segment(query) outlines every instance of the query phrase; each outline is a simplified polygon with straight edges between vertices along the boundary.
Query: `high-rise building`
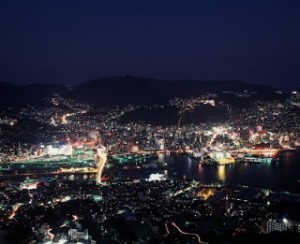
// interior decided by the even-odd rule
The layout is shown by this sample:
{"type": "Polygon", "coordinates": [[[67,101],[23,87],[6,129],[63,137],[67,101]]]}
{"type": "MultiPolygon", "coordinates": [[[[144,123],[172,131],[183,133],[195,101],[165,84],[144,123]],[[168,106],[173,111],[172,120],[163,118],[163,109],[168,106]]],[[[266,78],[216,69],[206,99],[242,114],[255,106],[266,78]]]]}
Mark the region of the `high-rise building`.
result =
{"type": "Polygon", "coordinates": [[[281,219],[270,219],[263,222],[263,228],[264,232],[269,233],[267,232],[278,231],[285,231],[291,228],[292,226],[290,222],[285,218],[281,219]]]}

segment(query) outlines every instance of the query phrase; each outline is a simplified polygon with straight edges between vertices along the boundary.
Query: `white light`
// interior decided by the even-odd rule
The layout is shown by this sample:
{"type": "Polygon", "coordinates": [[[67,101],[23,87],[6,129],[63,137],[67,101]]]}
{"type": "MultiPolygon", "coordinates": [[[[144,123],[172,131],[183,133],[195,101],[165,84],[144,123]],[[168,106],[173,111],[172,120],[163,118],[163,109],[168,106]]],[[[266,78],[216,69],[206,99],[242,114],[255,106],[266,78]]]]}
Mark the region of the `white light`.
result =
{"type": "Polygon", "coordinates": [[[288,223],[288,220],[285,218],[283,218],[283,223],[286,224],[288,223]]]}

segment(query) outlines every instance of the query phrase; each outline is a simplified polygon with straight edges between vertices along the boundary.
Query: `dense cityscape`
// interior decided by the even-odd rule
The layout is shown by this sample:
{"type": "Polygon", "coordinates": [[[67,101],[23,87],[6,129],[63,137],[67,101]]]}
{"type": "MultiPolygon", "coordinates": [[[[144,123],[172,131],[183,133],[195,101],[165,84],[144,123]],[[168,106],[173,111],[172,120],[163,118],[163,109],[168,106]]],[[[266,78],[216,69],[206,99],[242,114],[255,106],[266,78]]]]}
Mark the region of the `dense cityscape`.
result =
{"type": "Polygon", "coordinates": [[[54,0],[0,1],[0,244],[209,244],[300,243],[300,51],[299,13],[300,1],[267,0],[259,1],[164,1],[116,0],[110,1],[54,0]]]}
{"type": "MultiPolygon", "coordinates": [[[[258,100],[248,107],[234,108],[220,97],[231,92],[225,91],[220,94],[206,94],[200,97],[187,99],[177,98],[171,100],[166,104],[149,106],[143,105],[131,105],[113,108],[97,108],[92,105],[63,98],[57,95],[47,100],[48,106],[38,109],[33,106],[27,106],[15,112],[7,110],[2,111],[1,124],[1,232],[5,241],[12,237],[16,243],[54,243],[81,242],[85,243],[144,242],[181,243],[217,243],[222,242],[239,243],[251,234],[252,238],[259,240],[272,240],[276,238],[299,238],[300,226],[299,200],[300,200],[299,182],[291,182],[298,186],[287,189],[275,189],[265,185],[225,184],[224,167],[248,164],[258,165],[262,164],[277,165],[280,161],[280,155],[284,152],[298,153],[300,142],[299,112],[300,106],[300,95],[296,91],[287,93],[279,100],[266,101],[258,100]],[[185,157],[197,164],[200,172],[202,168],[218,168],[219,180],[215,182],[206,182],[193,179],[186,175],[178,175],[170,170],[172,164],[166,157],[185,157]],[[166,111],[172,107],[178,114],[178,120],[168,125],[154,125],[133,117],[131,122],[124,122],[123,118],[129,114],[141,110],[161,109],[166,111]],[[202,108],[220,109],[220,113],[224,113],[224,117],[218,121],[181,124],[186,113],[193,113],[202,108]],[[27,126],[37,128],[23,130],[22,121],[27,121],[27,126]],[[19,236],[11,237],[17,231],[19,236]]],[[[231,93],[238,100],[250,96],[251,92],[244,91],[231,93]]]]}

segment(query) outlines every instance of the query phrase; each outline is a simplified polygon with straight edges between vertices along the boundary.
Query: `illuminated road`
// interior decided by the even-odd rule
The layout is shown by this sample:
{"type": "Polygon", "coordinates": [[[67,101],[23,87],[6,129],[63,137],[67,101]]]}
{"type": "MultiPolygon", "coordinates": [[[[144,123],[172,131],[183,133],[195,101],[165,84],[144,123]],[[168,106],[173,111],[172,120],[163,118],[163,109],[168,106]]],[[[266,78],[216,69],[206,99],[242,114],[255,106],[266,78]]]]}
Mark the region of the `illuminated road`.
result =
{"type": "Polygon", "coordinates": [[[198,234],[194,233],[190,233],[182,231],[174,222],[169,223],[176,228],[181,234],[186,235],[195,236],[197,239],[198,243],[204,244],[208,244],[208,242],[202,242],[200,236],[198,234]]]}
{"type": "Polygon", "coordinates": [[[97,149],[97,155],[98,161],[97,165],[96,182],[98,184],[102,184],[102,179],[101,181],[102,175],[102,174],[105,164],[107,161],[107,157],[106,148],[104,147],[100,147],[98,148],[97,149]]]}
{"type": "Polygon", "coordinates": [[[199,185],[199,182],[193,182],[192,181],[191,186],[188,187],[177,191],[177,192],[174,193],[173,197],[174,197],[187,191],[191,190],[199,185]]]}
{"type": "Polygon", "coordinates": [[[51,234],[51,230],[53,229],[48,229],[47,231],[48,237],[49,235],[50,240],[53,240],[55,236],[52,232],[51,234]]]}
{"type": "Polygon", "coordinates": [[[166,234],[164,234],[164,237],[167,237],[170,233],[169,229],[167,225],[167,223],[164,224],[166,230],[166,234]]]}

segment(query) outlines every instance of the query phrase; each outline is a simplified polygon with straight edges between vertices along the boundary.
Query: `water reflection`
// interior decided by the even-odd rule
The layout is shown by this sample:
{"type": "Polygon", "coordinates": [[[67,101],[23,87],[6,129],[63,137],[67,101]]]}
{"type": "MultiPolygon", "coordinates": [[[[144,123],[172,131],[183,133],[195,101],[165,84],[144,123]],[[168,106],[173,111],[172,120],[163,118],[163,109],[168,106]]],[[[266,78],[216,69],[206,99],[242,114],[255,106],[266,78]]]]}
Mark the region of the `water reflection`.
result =
{"type": "Polygon", "coordinates": [[[158,157],[157,161],[163,163],[161,162],[165,162],[165,158],[164,154],[160,153],[159,155],[158,153],[158,157]]]}
{"type": "MultiPolygon", "coordinates": [[[[109,176],[113,179],[126,180],[143,179],[148,178],[151,173],[162,173],[168,178],[180,178],[182,179],[185,174],[187,179],[200,181],[205,183],[222,182],[228,184],[242,184],[276,188],[283,188],[287,186],[295,188],[297,182],[300,178],[300,154],[296,152],[290,152],[281,154],[279,162],[252,164],[237,164],[230,166],[220,166],[216,167],[199,165],[197,161],[189,159],[186,155],[175,155],[167,156],[163,154],[159,155],[159,161],[166,165],[167,169],[163,170],[156,168],[146,168],[138,170],[115,170],[108,173],[109,176]]],[[[57,175],[49,175],[49,176],[65,180],[77,181],[86,180],[95,180],[95,174],[61,174],[57,175]]],[[[32,177],[38,178],[41,176],[37,175],[32,177]]],[[[300,188],[300,181],[299,182],[299,190],[300,188]]]]}
{"type": "Polygon", "coordinates": [[[168,172],[169,176],[177,175],[181,178],[183,175],[187,175],[187,179],[196,180],[207,183],[219,182],[223,182],[227,184],[240,184],[253,185],[265,187],[270,187],[277,189],[290,185],[290,186],[299,180],[300,180],[300,152],[282,152],[279,162],[275,161],[270,163],[262,162],[259,164],[239,164],[224,166],[213,167],[211,166],[201,166],[195,160],[190,161],[186,157],[178,155],[179,156],[166,156],[165,159],[168,163],[168,172]]]}
{"type": "Polygon", "coordinates": [[[168,170],[164,170],[164,175],[167,179],[168,177],[168,170]]]}
{"type": "Polygon", "coordinates": [[[219,181],[224,182],[226,178],[226,174],[225,167],[224,165],[219,165],[221,166],[218,166],[217,176],[219,181]]]}
{"type": "Polygon", "coordinates": [[[192,164],[192,160],[189,156],[187,159],[187,169],[190,170],[191,170],[192,166],[193,162],[192,164]]]}
{"type": "Polygon", "coordinates": [[[203,174],[203,168],[200,163],[198,166],[198,170],[200,176],[201,175],[203,174]]]}
{"type": "Polygon", "coordinates": [[[64,180],[75,181],[79,181],[93,179],[95,178],[95,174],[70,174],[68,175],[62,175],[64,176],[59,175],[55,175],[55,178],[63,178],[64,180]]]}

